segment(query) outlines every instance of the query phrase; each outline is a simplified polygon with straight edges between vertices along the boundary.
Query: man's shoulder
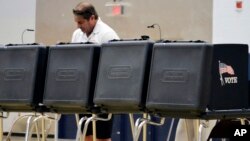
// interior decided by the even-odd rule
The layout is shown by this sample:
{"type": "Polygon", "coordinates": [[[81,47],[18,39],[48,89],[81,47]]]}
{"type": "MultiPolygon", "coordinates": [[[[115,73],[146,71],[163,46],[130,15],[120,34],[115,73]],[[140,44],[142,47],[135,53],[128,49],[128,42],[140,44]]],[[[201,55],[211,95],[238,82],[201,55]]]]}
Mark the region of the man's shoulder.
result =
{"type": "Polygon", "coordinates": [[[74,35],[82,34],[81,28],[80,30],[79,28],[77,29],[73,32],[73,36],[74,35]]]}
{"type": "Polygon", "coordinates": [[[98,24],[97,24],[99,32],[107,33],[108,32],[115,32],[111,27],[100,19],[98,20],[98,24]]]}
{"type": "Polygon", "coordinates": [[[101,31],[100,30],[100,35],[103,36],[111,37],[112,38],[116,38],[114,39],[119,38],[117,34],[111,27],[106,24],[104,29],[103,27],[101,31]]]}
{"type": "Polygon", "coordinates": [[[71,41],[74,42],[82,42],[84,39],[84,35],[82,31],[80,30],[82,29],[77,29],[73,32],[72,39],[71,41]]]}
{"type": "Polygon", "coordinates": [[[94,30],[94,32],[100,43],[104,43],[110,41],[108,40],[119,39],[118,35],[117,34],[110,26],[99,19],[94,30]]]}

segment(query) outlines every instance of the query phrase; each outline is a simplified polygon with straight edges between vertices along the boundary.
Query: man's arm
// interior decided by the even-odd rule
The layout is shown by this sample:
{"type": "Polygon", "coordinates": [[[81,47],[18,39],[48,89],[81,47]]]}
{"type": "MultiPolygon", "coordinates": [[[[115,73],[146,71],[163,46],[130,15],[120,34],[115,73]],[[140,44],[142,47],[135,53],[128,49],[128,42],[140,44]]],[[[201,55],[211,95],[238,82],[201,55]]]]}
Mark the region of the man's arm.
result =
{"type": "Polygon", "coordinates": [[[116,39],[120,39],[116,33],[114,32],[109,32],[105,33],[102,37],[101,41],[102,43],[106,43],[111,40],[116,39]]]}
{"type": "MultiPolygon", "coordinates": [[[[78,29],[74,31],[72,37],[71,42],[74,43],[78,42],[82,42],[84,41],[80,41],[80,34],[81,30],[79,29],[78,29]]],[[[82,38],[82,40],[83,40],[83,39],[82,38]]]]}

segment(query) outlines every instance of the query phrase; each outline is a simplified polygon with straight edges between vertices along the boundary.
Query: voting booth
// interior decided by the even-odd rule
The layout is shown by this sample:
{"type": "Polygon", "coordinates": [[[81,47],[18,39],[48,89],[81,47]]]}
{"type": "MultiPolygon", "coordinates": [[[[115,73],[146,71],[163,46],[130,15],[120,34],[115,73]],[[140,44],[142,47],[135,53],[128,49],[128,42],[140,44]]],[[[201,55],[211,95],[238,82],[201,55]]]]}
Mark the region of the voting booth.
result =
{"type": "Polygon", "coordinates": [[[100,45],[87,43],[85,44],[60,44],[49,47],[48,65],[47,69],[45,90],[44,99],[44,104],[48,107],[55,112],[67,112],[71,113],[84,112],[90,112],[93,107],[93,95],[95,87],[95,81],[99,58],[100,49],[100,45]]]}
{"type": "Polygon", "coordinates": [[[94,101],[96,105],[100,106],[103,112],[121,113],[125,113],[142,112],[145,110],[145,105],[147,90],[149,74],[151,57],[153,42],[146,40],[131,40],[127,41],[115,41],[103,44],[102,45],[102,49],[100,57],[99,69],[98,71],[94,101]]]}
{"type": "MultiPolygon", "coordinates": [[[[231,110],[240,110],[248,108],[248,83],[247,78],[248,46],[243,44],[211,44],[199,42],[169,42],[167,43],[158,43],[154,44],[151,68],[148,94],[146,106],[151,113],[160,114],[158,115],[167,116],[189,118],[206,118],[206,113],[210,111],[231,110]]],[[[219,116],[223,116],[223,112],[219,114],[215,114],[215,117],[219,116]]]]}
{"type": "Polygon", "coordinates": [[[45,73],[46,69],[47,53],[47,49],[45,46],[36,44],[11,44],[0,48],[0,109],[3,111],[32,111],[37,109],[43,100],[43,94],[45,73]]]}

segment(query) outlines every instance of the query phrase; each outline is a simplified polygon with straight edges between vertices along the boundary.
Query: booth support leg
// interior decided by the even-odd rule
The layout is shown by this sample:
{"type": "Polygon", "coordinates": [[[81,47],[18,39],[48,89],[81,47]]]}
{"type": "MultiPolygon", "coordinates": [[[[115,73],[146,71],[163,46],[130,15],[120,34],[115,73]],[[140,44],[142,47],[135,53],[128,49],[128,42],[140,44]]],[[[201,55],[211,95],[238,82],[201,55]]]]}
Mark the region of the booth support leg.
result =
{"type": "Polygon", "coordinates": [[[171,122],[168,134],[167,139],[166,141],[170,141],[170,139],[172,132],[175,119],[173,118],[172,117],[171,122]]]}
{"type": "Polygon", "coordinates": [[[77,130],[76,141],[80,141],[78,140],[82,141],[83,137],[83,135],[81,133],[81,128],[84,121],[87,120],[87,117],[82,117],[79,121],[77,125],[77,130]]]}
{"type": "Polygon", "coordinates": [[[45,118],[42,118],[42,141],[46,141],[45,132],[45,118]]]}
{"type": "Polygon", "coordinates": [[[132,135],[133,137],[134,135],[135,126],[134,123],[135,125],[134,121],[133,114],[131,113],[129,115],[130,123],[132,135]]]}
{"type": "Polygon", "coordinates": [[[3,139],[3,117],[2,119],[3,115],[3,112],[0,112],[0,140],[2,141],[3,139]]]}
{"type": "Polygon", "coordinates": [[[202,123],[198,122],[201,120],[197,120],[197,124],[199,124],[199,126],[197,125],[199,127],[198,130],[198,141],[201,141],[202,139],[202,131],[203,127],[202,123]]]}
{"type": "Polygon", "coordinates": [[[59,129],[58,130],[59,124],[59,120],[61,116],[60,114],[55,114],[55,120],[56,118],[55,123],[54,137],[54,141],[58,141],[58,137],[59,129]]]}
{"type": "MultiPolygon", "coordinates": [[[[76,141],[79,141],[79,140],[82,141],[82,136],[81,136],[82,134],[81,134],[81,126],[82,126],[82,122],[81,125],[80,125],[80,121],[81,119],[79,119],[79,114],[75,114],[76,124],[77,125],[77,135],[76,135],[76,141]],[[79,127],[80,126],[80,127],[79,127]]],[[[82,121],[83,122],[83,121],[82,121]]]]}
{"type": "Polygon", "coordinates": [[[32,121],[33,116],[29,116],[27,122],[26,126],[26,130],[25,141],[28,141],[30,132],[31,119],[32,121]]]}
{"type": "Polygon", "coordinates": [[[93,119],[92,123],[93,135],[93,141],[96,141],[96,116],[97,118],[96,114],[92,114],[93,119]]]}
{"type": "MultiPolygon", "coordinates": [[[[143,141],[147,141],[147,124],[144,124],[143,127],[143,141]]],[[[143,116],[144,119],[148,119],[148,114],[146,113],[144,113],[143,116]]]]}

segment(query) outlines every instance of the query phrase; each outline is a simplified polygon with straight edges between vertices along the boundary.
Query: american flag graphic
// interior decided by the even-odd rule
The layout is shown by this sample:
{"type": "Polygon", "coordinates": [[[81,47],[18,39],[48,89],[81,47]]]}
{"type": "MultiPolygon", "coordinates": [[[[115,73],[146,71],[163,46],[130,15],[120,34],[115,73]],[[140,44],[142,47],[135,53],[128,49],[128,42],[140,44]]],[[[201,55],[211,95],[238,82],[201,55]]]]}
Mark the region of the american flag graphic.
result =
{"type": "Polygon", "coordinates": [[[221,63],[219,60],[219,70],[220,74],[229,73],[227,74],[234,75],[235,74],[233,68],[229,65],[224,64],[226,63],[221,63]]]}

